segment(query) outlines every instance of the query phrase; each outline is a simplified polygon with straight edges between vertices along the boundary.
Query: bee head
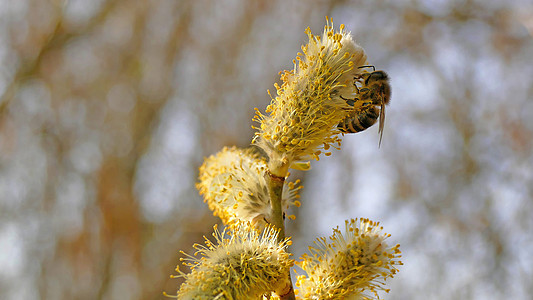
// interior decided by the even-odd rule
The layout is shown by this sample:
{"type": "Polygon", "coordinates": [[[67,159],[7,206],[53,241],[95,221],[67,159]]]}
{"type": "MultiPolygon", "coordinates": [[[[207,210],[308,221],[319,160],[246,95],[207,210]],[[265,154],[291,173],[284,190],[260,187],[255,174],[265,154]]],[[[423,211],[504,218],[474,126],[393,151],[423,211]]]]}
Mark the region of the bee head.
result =
{"type": "Polygon", "coordinates": [[[366,85],[367,85],[372,82],[387,81],[389,80],[387,73],[381,70],[380,70],[364,74],[363,77],[365,84],[366,85]]]}

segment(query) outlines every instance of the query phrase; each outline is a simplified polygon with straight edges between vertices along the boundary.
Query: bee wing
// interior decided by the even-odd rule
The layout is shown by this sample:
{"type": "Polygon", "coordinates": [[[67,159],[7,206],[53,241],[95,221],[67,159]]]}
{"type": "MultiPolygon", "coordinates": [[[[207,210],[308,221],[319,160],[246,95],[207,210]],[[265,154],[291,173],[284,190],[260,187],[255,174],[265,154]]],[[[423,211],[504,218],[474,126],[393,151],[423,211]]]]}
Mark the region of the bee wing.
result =
{"type": "Polygon", "coordinates": [[[385,103],[383,98],[382,96],[381,103],[379,121],[379,128],[378,132],[380,136],[379,142],[379,146],[377,147],[380,147],[382,140],[384,126],[385,120],[385,103]]]}

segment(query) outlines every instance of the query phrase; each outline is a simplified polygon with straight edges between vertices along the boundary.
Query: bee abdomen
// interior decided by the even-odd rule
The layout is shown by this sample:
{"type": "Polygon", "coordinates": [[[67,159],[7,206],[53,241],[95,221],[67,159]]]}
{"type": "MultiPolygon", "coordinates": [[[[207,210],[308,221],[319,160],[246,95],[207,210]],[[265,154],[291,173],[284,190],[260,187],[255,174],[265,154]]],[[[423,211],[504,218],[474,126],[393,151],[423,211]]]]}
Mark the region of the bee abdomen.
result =
{"type": "Polygon", "coordinates": [[[354,116],[347,117],[341,122],[337,126],[342,132],[347,133],[355,133],[363,131],[375,124],[379,116],[379,110],[375,107],[371,107],[366,110],[360,112],[354,116]]]}

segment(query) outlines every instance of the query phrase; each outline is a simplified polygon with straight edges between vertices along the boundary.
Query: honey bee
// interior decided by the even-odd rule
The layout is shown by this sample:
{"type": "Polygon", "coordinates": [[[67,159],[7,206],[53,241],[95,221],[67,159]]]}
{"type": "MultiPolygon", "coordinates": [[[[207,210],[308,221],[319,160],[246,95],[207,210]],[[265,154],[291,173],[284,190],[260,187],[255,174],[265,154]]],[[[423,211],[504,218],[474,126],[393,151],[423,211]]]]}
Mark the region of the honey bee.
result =
{"type": "Polygon", "coordinates": [[[337,127],[344,133],[355,133],[363,131],[375,124],[379,116],[379,128],[378,132],[380,136],[379,145],[381,145],[385,119],[385,106],[390,103],[391,90],[387,73],[381,70],[376,71],[374,66],[363,66],[359,68],[373,67],[373,71],[363,73],[355,77],[354,85],[358,95],[353,99],[348,99],[341,97],[353,108],[349,116],[339,123],[337,127]]]}

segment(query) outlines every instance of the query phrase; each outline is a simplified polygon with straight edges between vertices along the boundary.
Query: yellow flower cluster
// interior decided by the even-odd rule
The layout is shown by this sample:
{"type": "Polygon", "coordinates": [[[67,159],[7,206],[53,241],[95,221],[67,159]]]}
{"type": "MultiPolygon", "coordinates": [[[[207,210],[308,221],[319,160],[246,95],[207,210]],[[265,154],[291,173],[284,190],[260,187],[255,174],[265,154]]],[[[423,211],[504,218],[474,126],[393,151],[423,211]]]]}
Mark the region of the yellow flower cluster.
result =
{"type": "Polygon", "coordinates": [[[185,281],[178,291],[177,298],[186,300],[191,299],[197,300],[208,299],[233,299],[237,300],[256,299],[263,299],[263,295],[280,288],[286,286],[290,269],[294,262],[290,259],[286,249],[290,243],[289,238],[277,243],[278,231],[269,225],[260,233],[249,223],[239,223],[220,233],[215,225],[215,244],[206,238],[205,246],[196,244],[194,248],[201,257],[189,256],[184,264],[192,268],[191,273],[185,274],[177,269],[180,275],[175,277],[184,277],[185,281]]]}
{"type": "MultiPolygon", "coordinates": [[[[176,269],[185,280],[175,297],[182,299],[294,299],[294,292],[290,278],[290,269],[294,263],[287,251],[290,241],[284,238],[284,216],[290,205],[299,206],[299,181],[287,182],[288,168],[309,169],[309,159],[318,159],[322,152],[328,157],[330,148],[340,149],[341,143],[339,126],[356,126],[350,123],[363,112],[362,96],[356,97],[364,88],[358,89],[354,80],[361,84],[361,74],[369,72],[360,67],[368,64],[364,51],[341,25],[337,32],[328,20],[322,36],[316,36],[306,29],[309,40],[295,60],[293,70],[282,73],[282,86],[276,86],[277,95],[266,108],[265,115],[257,110],[254,120],[260,124],[252,142],[256,146],[246,149],[227,147],[206,159],[200,169],[198,189],[214,215],[220,217],[227,226],[221,233],[215,225],[215,242],[206,239],[205,245],[195,244],[195,256],[187,255],[184,264],[192,269],[188,275],[176,269]],[[258,153],[262,149],[267,158],[258,153]]],[[[399,245],[389,247],[385,241],[390,235],[383,233],[379,223],[365,219],[355,220],[346,221],[344,233],[337,226],[329,238],[318,238],[308,254],[304,254],[298,264],[307,274],[298,276],[297,283],[299,299],[379,299],[378,291],[384,290],[385,280],[394,276],[402,263],[399,245]]]]}
{"type": "Polygon", "coordinates": [[[296,59],[294,70],[284,72],[281,77],[283,83],[281,87],[276,85],[277,95],[267,107],[265,116],[257,108],[254,120],[261,124],[253,141],[269,155],[269,168],[272,173],[280,177],[286,176],[289,166],[296,161],[305,160],[312,158],[317,159],[321,153],[321,149],[328,150],[332,147],[339,148],[341,142],[337,126],[347,115],[351,108],[341,96],[350,99],[354,92],[353,80],[356,75],[362,72],[359,67],[367,63],[366,56],[363,49],[354,42],[349,32],[345,31],[343,24],[337,33],[328,21],[322,37],[312,35],[309,28],[305,31],[309,38],[308,44],[302,47],[303,54],[299,53],[296,59]]]}
{"type": "Polygon", "coordinates": [[[296,263],[308,274],[299,276],[296,284],[299,288],[299,294],[305,299],[368,299],[379,298],[376,291],[384,290],[383,286],[386,279],[395,275],[397,271],[396,265],[401,265],[399,245],[389,247],[384,240],[391,235],[382,233],[378,222],[374,222],[367,219],[355,220],[346,221],[344,235],[337,227],[330,238],[331,243],[327,242],[326,238],[320,238],[315,241],[317,248],[310,247],[310,255],[305,254],[301,257],[301,261],[296,263]]]}
{"type": "MultiPolygon", "coordinates": [[[[222,219],[225,224],[231,223],[237,220],[249,221],[261,225],[270,222],[272,213],[268,188],[265,176],[267,169],[267,161],[251,149],[240,149],[236,147],[225,148],[215,155],[208,157],[200,168],[200,181],[197,187],[214,214],[222,219]]],[[[291,205],[300,206],[298,191],[303,187],[298,185],[299,181],[285,183],[282,196],[282,207],[285,212],[291,205]]]]}

